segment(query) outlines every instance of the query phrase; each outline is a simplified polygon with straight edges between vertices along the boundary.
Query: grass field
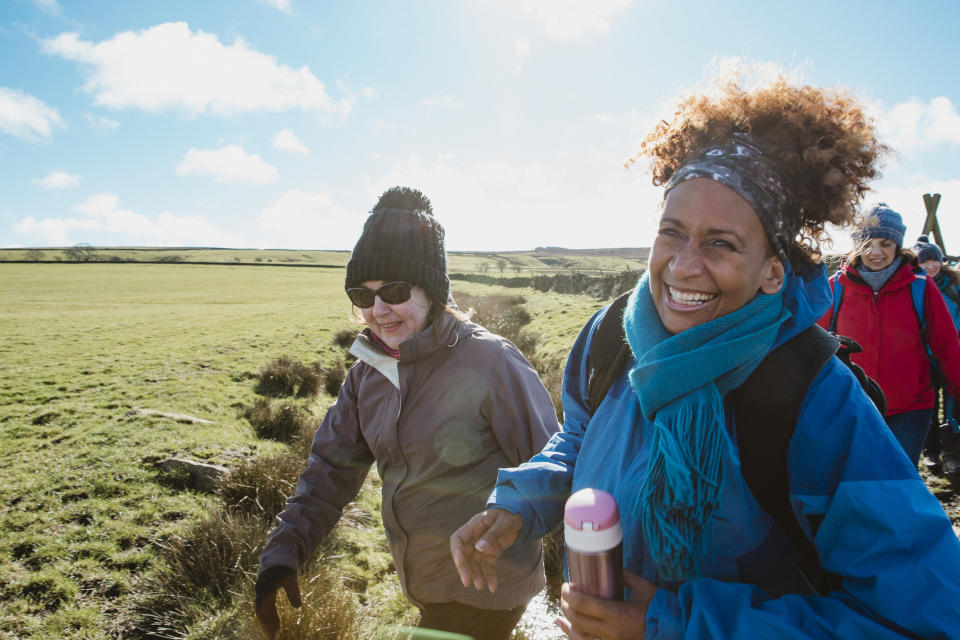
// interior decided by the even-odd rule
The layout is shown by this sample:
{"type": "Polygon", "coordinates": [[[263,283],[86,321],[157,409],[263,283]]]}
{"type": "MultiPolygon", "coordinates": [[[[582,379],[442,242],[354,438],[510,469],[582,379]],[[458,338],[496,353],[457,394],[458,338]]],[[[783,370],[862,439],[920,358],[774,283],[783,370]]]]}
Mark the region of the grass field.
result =
{"type": "MultiPolygon", "coordinates": [[[[264,367],[281,356],[338,367],[344,351],[333,343],[337,332],[355,330],[342,288],[343,269],[264,268],[238,265],[91,263],[0,263],[0,460],[0,639],[255,638],[250,626],[253,570],[271,515],[230,510],[219,496],[187,489],[180,478],[159,472],[154,462],[174,454],[249,472],[259,463],[295,474],[306,460],[302,447],[258,438],[243,412],[258,400],[257,377],[264,367]],[[138,412],[152,410],[197,417],[211,423],[197,423],[138,412]],[[224,566],[184,568],[198,557],[224,566]],[[151,633],[143,632],[144,610],[155,615],[151,633]],[[225,582],[211,586],[209,576],[222,576],[225,582]]],[[[285,639],[314,637],[309,630],[319,620],[336,618],[341,629],[369,629],[416,619],[393,575],[379,520],[377,478],[372,473],[359,499],[306,574],[309,595],[301,615],[284,608],[284,626],[304,630],[285,639]]],[[[520,338],[533,349],[531,357],[549,387],[557,387],[567,351],[586,319],[603,303],[590,297],[457,282],[453,291],[467,295],[518,300],[530,317],[520,338]]],[[[957,487],[939,478],[925,477],[957,523],[960,519],[957,487]]],[[[287,400],[318,420],[333,398],[324,394],[287,400]]],[[[280,490],[291,487],[289,477],[278,484],[280,490]]]]}
{"type": "MultiPolygon", "coordinates": [[[[343,270],[190,265],[89,263],[85,264],[0,264],[0,331],[5,338],[0,344],[0,638],[105,638],[118,636],[155,573],[165,549],[218,507],[218,497],[182,489],[158,472],[153,462],[175,454],[231,467],[239,461],[278,454],[285,446],[257,438],[240,412],[255,401],[255,375],[270,361],[284,354],[307,363],[337,361],[343,351],[332,343],[335,332],[353,327],[342,287],[343,270]],[[158,416],[129,414],[139,408],[209,419],[213,424],[193,424],[158,416]]],[[[588,297],[523,291],[532,319],[527,331],[539,336],[537,350],[557,367],[582,323],[600,304],[588,297]]],[[[389,560],[376,521],[376,491],[367,489],[366,509],[356,517],[374,522],[364,540],[350,540],[362,533],[345,533],[341,541],[362,559],[361,568],[344,566],[347,581],[361,570],[389,576],[389,560]]],[[[234,605],[211,604],[205,620],[202,615],[171,637],[217,637],[225,619],[249,619],[249,583],[234,605]]],[[[394,622],[405,604],[390,577],[381,585],[364,585],[361,601],[377,600],[382,614],[394,622]]],[[[332,398],[323,394],[299,403],[319,418],[332,398]]],[[[519,293],[497,287],[455,284],[477,295],[519,293]]]]}

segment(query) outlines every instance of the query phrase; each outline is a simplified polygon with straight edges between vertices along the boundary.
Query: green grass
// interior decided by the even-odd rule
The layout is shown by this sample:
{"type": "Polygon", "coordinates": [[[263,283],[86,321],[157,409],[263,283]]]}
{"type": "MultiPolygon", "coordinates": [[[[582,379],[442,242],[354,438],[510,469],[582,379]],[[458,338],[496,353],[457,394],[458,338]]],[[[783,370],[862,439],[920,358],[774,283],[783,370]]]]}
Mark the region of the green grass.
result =
{"type": "MultiPolygon", "coordinates": [[[[327,366],[342,359],[343,349],[333,344],[335,334],[352,328],[341,270],[176,264],[8,264],[0,264],[0,445],[0,638],[82,638],[95,640],[125,636],[151,590],[163,583],[171,548],[194,539],[198,522],[233,522],[218,496],[196,493],[158,473],[153,462],[176,454],[235,467],[243,461],[285,454],[287,445],[257,437],[242,411],[256,402],[257,373],[280,356],[327,366]],[[213,424],[193,424],[162,417],[130,414],[133,409],[149,409],[209,419],[213,424]]],[[[338,602],[351,601],[357,623],[415,621],[394,577],[379,518],[377,480],[373,472],[356,509],[319,554],[336,560],[329,576],[328,561],[314,564],[307,574],[338,583],[338,602]]],[[[184,618],[179,637],[248,637],[253,566],[243,565],[227,602],[200,596],[177,614],[184,618]]],[[[562,358],[583,321],[599,304],[587,297],[523,291],[540,354],[562,358]]],[[[332,398],[324,393],[314,398],[289,398],[319,419],[332,398]]],[[[480,296],[491,293],[518,294],[516,289],[457,283],[457,287],[480,296]]],[[[313,606],[319,612],[330,604],[318,599],[313,606]]]]}
{"type": "MultiPolygon", "coordinates": [[[[160,482],[151,462],[175,454],[227,464],[236,456],[274,452],[280,445],[255,438],[239,407],[254,403],[254,374],[276,356],[287,355],[308,362],[331,360],[342,351],[330,343],[334,332],[350,327],[341,271],[180,265],[46,264],[0,264],[0,335],[0,497],[0,637],[103,637],[114,607],[119,607],[154,564],[158,544],[210,510],[214,497],[179,491],[160,482]],[[186,424],[156,416],[126,415],[135,408],[181,413],[212,420],[214,424],[186,424]]],[[[319,416],[330,399],[323,396],[310,406],[319,416]]]]}

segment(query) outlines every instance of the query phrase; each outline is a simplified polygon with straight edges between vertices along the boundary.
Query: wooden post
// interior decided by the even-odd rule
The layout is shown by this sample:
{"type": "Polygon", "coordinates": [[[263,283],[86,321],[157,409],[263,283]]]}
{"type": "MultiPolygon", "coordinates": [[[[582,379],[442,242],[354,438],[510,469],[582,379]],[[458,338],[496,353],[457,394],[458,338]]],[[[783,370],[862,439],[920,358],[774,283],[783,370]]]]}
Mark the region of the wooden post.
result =
{"type": "Polygon", "coordinates": [[[923,234],[928,236],[932,234],[936,243],[944,254],[945,256],[947,253],[936,215],[937,210],[941,196],[941,194],[938,193],[934,194],[924,194],[923,197],[924,204],[927,212],[927,216],[923,228],[923,234]]]}

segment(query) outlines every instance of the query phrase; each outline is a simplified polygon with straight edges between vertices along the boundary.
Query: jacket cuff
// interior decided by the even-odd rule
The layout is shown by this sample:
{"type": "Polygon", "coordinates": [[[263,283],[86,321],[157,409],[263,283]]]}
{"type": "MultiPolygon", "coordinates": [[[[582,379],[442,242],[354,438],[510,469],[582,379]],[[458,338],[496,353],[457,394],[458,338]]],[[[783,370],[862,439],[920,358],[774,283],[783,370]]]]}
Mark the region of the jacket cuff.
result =
{"type": "Polygon", "coordinates": [[[485,508],[488,509],[494,507],[502,509],[521,517],[522,521],[522,527],[517,539],[514,544],[524,544],[540,537],[544,534],[537,535],[531,531],[533,519],[528,509],[525,509],[526,504],[519,492],[512,486],[508,484],[497,484],[488,498],[485,508]]]}

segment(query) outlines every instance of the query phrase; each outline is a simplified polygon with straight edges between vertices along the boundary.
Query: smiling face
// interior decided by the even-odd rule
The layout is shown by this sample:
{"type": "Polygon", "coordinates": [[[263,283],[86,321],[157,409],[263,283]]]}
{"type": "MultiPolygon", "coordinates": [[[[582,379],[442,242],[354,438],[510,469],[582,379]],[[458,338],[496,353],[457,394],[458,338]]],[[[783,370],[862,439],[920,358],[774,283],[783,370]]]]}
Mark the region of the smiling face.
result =
{"type": "Polygon", "coordinates": [[[895,242],[886,238],[873,238],[865,241],[858,253],[860,257],[862,265],[872,271],[877,271],[885,268],[891,265],[897,254],[898,248],[895,242]]]}
{"type": "Polygon", "coordinates": [[[735,311],[750,302],[760,291],[769,294],[778,292],[784,281],[784,267],[771,250],[759,218],[750,205],[732,189],[707,178],[695,178],[683,182],[671,190],[667,196],[649,261],[649,281],[654,304],[662,323],[668,332],[675,334],[735,311]]]}
{"type": "MultiPolygon", "coordinates": [[[[386,304],[379,296],[375,296],[373,306],[361,310],[365,322],[374,334],[392,349],[397,349],[400,343],[426,328],[428,316],[431,304],[424,290],[418,286],[412,286],[410,298],[401,304],[386,304]]],[[[381,287],[386,281],[365,281],[360,285],[374,291],[381,287]]]]}
{"type": "Polygon", "coordinates": [[[928,260],[918,264],[925,271],[927,275],[931,277],[935,277],[939,274],[941,270],[942,264],[939,260],[928,260]]]}

